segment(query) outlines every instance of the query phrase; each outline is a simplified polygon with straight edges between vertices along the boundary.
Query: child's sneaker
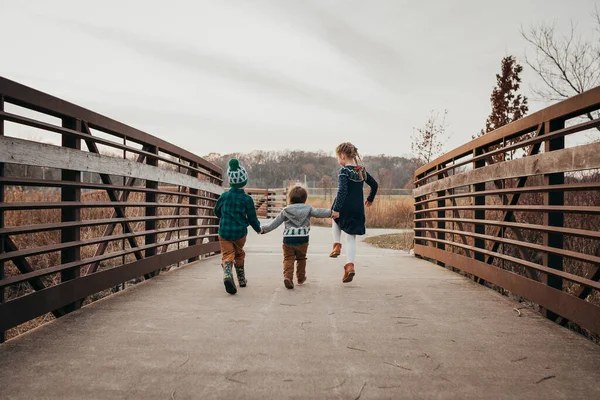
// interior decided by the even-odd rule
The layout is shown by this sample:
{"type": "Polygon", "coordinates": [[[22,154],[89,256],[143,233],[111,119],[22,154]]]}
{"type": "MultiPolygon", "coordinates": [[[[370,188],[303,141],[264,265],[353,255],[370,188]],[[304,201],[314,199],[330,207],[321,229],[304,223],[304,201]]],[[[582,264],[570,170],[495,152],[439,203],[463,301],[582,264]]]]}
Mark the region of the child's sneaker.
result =
{"type": "Polygon", "coordinates": [[[236,273],[238,280],[239,286],[242,287],[246,287],[247,283],[247,281],[245,277],[245,273],[244,266],[235,266],[236,273]]]}
{"type": "Polygon", "coordinates": [[[232,273],[232,269],[233,267],[231,262],[226,262],[222,264],[223,272],[223,279],[225,288],[227,292],[227,293],[232,294],[232,295],[237,293],[237,288],[236,288],[232,273]]]}
{"type": "Polygon", "coordinates": [[[294,285],[292,279],[286,278],[284,280],[284,284],[287,289],[293,289],[294,287],[294,285]]]}
{"type": "Polygon", "coordinates": [[[333,246],[333,248],[329,256],[329,257],[333,258],[337,258],[341,253],[341,249],[342,245],[341,243],[334,243],[333,246]]]}
{"type": "Polygon", "coordinates": [[[305,283],[307,278],[305,277],[307,276],[300,276],[302,277],[297,277],[297,283],[299,284],[303,284],[305,283]]]}

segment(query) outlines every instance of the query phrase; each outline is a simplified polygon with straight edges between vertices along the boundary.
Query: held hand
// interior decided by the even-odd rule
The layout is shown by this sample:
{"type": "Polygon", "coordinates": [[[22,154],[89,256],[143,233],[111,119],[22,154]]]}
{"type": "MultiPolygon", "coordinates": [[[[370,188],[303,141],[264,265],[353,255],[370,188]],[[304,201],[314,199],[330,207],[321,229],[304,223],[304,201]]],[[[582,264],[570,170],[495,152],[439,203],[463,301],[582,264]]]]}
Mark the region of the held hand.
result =
{"type": "Polygon", "coordinates": [[[367,200],[366,202],[365,200],[365,205],[366,207],[370,207],[372,206],[372,202],[367,200]]]}
{"type": "Polygon", "coordinates": [[[339,214],[340,216],[339,212],[335,211],[332,211],[332,218],[336,219],[339,218],[339,214]]]}

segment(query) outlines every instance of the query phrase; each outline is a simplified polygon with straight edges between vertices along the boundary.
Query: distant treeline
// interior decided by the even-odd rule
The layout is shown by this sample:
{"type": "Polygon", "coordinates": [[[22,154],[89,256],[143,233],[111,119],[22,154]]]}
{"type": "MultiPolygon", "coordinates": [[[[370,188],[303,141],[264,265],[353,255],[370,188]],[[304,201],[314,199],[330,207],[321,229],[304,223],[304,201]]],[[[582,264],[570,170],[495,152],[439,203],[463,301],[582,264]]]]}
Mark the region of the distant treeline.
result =
{"type": "MultiPolygon", "coordinates": [[[[273,188],[280,187],[287,181],[306,181],[310,187],[328,187],[337,185],[338,172],[340,167],[335,157],[324,152],[288,151],[277,151],[271,152],[255,151],[250,153],[220,154],[212,153],[204,157],[208,160],[222,167],[226,172],[228,160],[233,157],[238,158],[249,174],[249,186],[259,188],[273,188]]],[[[414,161],[403,157],[380,156],[364,156],[363,160],[367,169],[379,183],[381,188],[404,188],[411,185],[414,172],[417,166],[414,161]]]]}
{"type": "MultiPolygon", "coordinates": [[[[249,187],[262,188],[274,188],[281,187],[287,182],[306,181],[309,187],[320,187],[324,188],[336,186],[338,173],[340,167],[335,157],[324,152],[284,151],[270,152],[256,151],[251,153],[241,154],[228,154],[224,155],[212,153],[204,158],[220,166],[226,172],[229,159],[235,157],[239,159],[241,163],[248,171],[250,179],[249,187]]],[[[391,188],[396,189],[410,187],[416,167],[415,162],[406,158],[381,155],[377,156],[366,156],[362,159],[368,171],[378,181],[381,188],[391,188]]],[[[60,169],[36,167],[10,164],[5,164],[5,175],[52,180],[61,180],[61,173],[60,169]]],[[[86,182],[98,183],[102,182],[99,175],[95,173],[82,172],[82,180],[86,182]]],[[[123,184],[123,177],[112,177],[114,184],[123,184]]]]}

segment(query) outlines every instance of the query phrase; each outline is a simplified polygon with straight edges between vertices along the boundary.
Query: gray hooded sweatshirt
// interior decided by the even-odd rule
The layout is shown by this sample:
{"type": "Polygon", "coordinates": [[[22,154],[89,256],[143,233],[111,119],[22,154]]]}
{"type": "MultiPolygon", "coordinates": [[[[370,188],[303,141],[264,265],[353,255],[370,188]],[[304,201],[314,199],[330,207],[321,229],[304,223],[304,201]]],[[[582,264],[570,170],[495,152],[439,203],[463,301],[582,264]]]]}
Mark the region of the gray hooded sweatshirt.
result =
{"type": "Polygon", "coordinates": [[[283,234],[284,238],[291,238],[308,237],[310,230],[310,217],[323,218],[331,217],[332,213],[332,209],[314,208],[310,205],[303,203],[298,203],[296,204],[292,204],[283,209],[279,215],[270,223],[262,226],[264,233],[267,233],[275,229],[283,223],[285,222],[285,228],[283,234]]]}

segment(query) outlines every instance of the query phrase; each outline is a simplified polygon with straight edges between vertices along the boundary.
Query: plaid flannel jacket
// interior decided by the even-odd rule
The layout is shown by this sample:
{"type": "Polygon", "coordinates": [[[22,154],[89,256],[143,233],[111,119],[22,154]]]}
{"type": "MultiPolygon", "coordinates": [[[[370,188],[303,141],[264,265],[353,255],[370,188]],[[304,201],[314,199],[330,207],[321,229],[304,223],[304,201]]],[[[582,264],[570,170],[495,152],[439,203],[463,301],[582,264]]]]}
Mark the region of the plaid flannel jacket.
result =
{"type": "Polygon", "coordinates": [[[219,235],[226,240],[237,240],[247,235],[247,228],[249,224],[259,234],[261,229],[260,223],[257,217],[253,199],[241,189],[231,188],[230,190],[222,194],[219,198],[214,209],[215,215],[220,218],[219,227],[219,235]]]}

